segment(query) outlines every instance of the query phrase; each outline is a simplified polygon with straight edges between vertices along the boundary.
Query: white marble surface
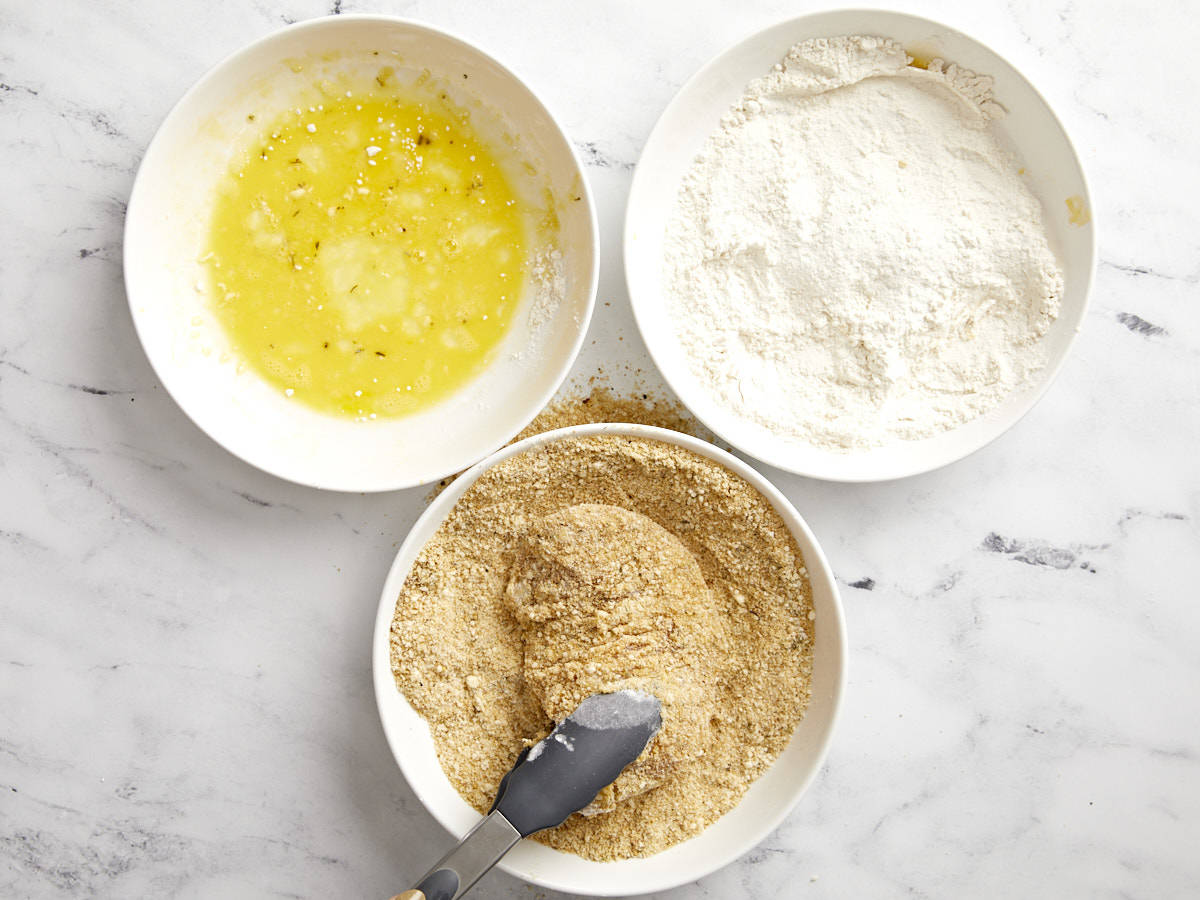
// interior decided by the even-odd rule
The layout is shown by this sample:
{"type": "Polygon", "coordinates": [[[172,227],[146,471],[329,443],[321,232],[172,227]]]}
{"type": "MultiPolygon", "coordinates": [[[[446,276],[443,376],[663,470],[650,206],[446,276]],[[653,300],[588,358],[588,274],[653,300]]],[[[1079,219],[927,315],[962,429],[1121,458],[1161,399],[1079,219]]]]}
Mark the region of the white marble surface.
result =
{"type": "MultiPolygon", "coordinates": [[[[169,106],[202,71],[236,47],[287,22],[330,12],[315,1],[0,2],[0,15],[0,671],[0,897],[389,897],[448,844],[398,774],[377,724],[369,678],[369,637],[379,590],[396,546],[424,505],[424,490],[373,496],[323,494],[272,479],[231,457],[196,430],[159,387],[135,338],[123,292],[120,262],[123,213],[139,158],[169,106]]],[[[713,877],[659,896],[673,900],[706,897],[1190,897],[1200,893],[1200,356],[1200,132],[1192,57],[1200,35],[1193,3],[938,2],[907,7],[981,36],[1031,77],[1066,121],[1091,175],[1102,245],[1092,308],[1071,362],[1037,409],[995,445],[945,470],[892,484],[830,485],[772,472],[820,537],[844,588],[852,652],[848,699],[826,770],[789,820],[758,849],[713,877]]],[[[604,245],[600,305],[578,373],[645,359],[624,295],[618,235],[633,163],[658,113],[688,74],[735,38],[812,6],[780,0],[504,4],[424,0],[374,8],[426,19],[480,40],[532,82],[581,147],[598,201],[604,245]]],[[[493,872],[477,894],[506,900],[554,896],[493,872]]]]}

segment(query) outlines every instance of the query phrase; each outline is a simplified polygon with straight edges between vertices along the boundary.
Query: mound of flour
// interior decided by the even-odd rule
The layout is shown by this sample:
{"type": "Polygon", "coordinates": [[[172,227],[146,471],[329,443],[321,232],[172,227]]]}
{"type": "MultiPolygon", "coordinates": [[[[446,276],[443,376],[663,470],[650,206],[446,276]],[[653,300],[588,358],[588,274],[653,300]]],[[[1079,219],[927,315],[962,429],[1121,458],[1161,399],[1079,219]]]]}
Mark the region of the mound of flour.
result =
{"type": "Polygon", "coordinates": [[[681,186],[666,237],[664,274],[670,317],[696,377],[718,404],[788,440],[829,450],[853,450],[936,434],[985,413],[1029,381],[1045,362],[1044,334],[1057,315],[1063,284],[1061,270],[1047,241],[1040,204],[1026,185],[1017,161],[992,132],[989,122],[1004,111],[991,100],[991,80],[936,60],[927,70],[912,67],[902,46],[888,39],[856,36],[801,42],[768,74],[754,81],[707,141],[681,186]]]}

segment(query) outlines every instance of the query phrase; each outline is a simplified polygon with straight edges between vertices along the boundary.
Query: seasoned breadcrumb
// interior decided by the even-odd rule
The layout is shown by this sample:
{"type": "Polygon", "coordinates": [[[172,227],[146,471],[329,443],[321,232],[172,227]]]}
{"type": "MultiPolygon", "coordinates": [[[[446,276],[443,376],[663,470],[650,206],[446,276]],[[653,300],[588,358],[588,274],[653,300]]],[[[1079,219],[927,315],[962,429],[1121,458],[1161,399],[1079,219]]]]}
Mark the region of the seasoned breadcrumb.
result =
{"type": "Polygon", "coordinates": [[[416,560],[399,596],[391,631],[391,663],[397,686],[429,724],[442,767],[455,788],[481,813],[489,808],[500,780],[524,747],[539,739],[586,693],[636,684],[656,693],[664,703],[664,728],[646,753],[595,800],[589,811],[535,837],[546,844],[596,861],[648,856],[695,835],[732,808],[787,744],[809,701],[813,634],[811,591],[800,550],[771,504],[739,476],[694,452],[658,441],[609,434],[554,441],[493,466],[469,488],[416,560]]]}

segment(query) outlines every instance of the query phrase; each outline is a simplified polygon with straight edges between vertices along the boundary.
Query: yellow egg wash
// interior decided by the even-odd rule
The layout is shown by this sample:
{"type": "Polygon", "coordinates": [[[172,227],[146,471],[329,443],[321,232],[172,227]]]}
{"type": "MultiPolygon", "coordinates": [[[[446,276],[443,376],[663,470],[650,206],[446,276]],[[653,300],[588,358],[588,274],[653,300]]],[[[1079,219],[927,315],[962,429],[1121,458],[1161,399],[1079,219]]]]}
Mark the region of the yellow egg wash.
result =
{"type": "Polygon", "coordinates": [[[293,400],[327,412],[365,420],[412,413],[451,393],[483,368],[505,334],[521,298],[526,266],[524,210],[495,156],[470,127],[468,116],[441,93],[414,87],[405,95],[384,68],[371,91],[327,91],[319,104],[291,109],[264,128],[262,139],[238,158],[216,199],[207,254],[215,312],[231,340],[236,356],[293,400]]]}

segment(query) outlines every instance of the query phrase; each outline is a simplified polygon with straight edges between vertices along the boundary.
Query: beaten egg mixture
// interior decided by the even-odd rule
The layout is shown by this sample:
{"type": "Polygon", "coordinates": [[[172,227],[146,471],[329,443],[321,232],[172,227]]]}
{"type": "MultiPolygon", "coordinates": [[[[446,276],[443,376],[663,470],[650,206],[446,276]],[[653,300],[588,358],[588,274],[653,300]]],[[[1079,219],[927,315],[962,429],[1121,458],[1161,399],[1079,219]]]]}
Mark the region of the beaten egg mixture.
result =
{"type": "Polygon", "coordinates": [[[404,91],[385,67],[370,90],[328,90],[318,105],[292,108],[264,127],[261,140],[238,157],[216,200],[207,255],[214,307],[238,358],[289,397],[322,411],[364,420],[410,413],[431,405],[466,382],[486,364],[504,335],[520,302],[526,266],[524,210],[495,155],[471,127],[469,117],[441,92],[418,85],[404,91]]]}

